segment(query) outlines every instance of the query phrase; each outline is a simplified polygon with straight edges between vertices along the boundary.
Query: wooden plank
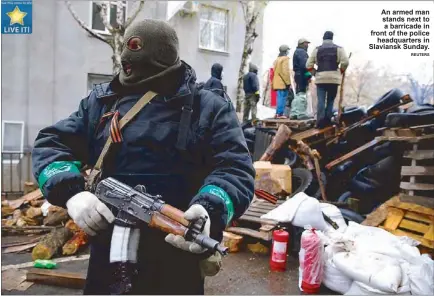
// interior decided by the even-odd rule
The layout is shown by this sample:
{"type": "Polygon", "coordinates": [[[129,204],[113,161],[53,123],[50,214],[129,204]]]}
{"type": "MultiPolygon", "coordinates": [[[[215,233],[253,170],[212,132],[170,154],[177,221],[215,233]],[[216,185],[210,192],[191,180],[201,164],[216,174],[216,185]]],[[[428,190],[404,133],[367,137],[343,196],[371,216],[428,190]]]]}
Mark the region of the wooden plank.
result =
{"type": "Polygon", "coordinates": [[[416,183],[405,182],[401,182],[400,184],[400,188],[406,190],[416,190],[425,191],[425,190],[429,191],[434,190],[434,184],[416,183]]]}
{"type": "Polygon", "coordinates": [[[400,202],[399,199],[398,200],[394,200],[394,202],[390,204],[390,206],[398,208],[405,210],[407,210],[418,213],[424,214],[430,216],[434,216],[434,208],[429,208],[412,203],[400,202]]]}
{"type": "Polygon", "coordinates": [[[228,231],[241,235],[247,235],[252,237],[261,239],[267,241],[271,240],[272,234],[272,232],[264,232],[253,230],[248,228],[236,227],[230,227],[225,230],[228,231]]]}
{"type": "Polygon", "coordinates": [[[404,153],[404,157],[413,159],[418,160],[430,159],[434,159],[434,150],[419,150],[417,151],[407,151],[404,153]]]}
{"type": "Polygon", "coordinates": [[[400,202],[409,203],[413,203],[420,206],[428,208],[434,209],[434,198],[427,197],[421,196],[413,196],[402,194],[400,194],[399,199],[400,202]]]}
{"type": "Polygon", "coordinates": [[[268,209],[263,209],[253,208],[249,208],[246,212],[245,214],[252,213],[257,213],[261,215],[270,212],[268,209]]]}
{"type": "Polygon", "coordinates": [[[263,232],[267,232],[272,230],[276,227],[273,225],[262,225],[259,230],[263,232]]]}
{"type": "Polygon", "coordinates": [[[402,228],[410,230],[424,234],[429,230],[429,226],[425,224],[420,223],[404,219],[403,219],[399,225],[399,228],[402,228]]]}
{"type": "Polygon", "coordinates": [[[240,217],[239,220],[242,220],[250,222],[254,222],[262,224],[266,224],[277,225],[278,223],[279,222],[272,220],[262,219],[252,216],[248,215],[244,215],[240,217]]]}
{"type": "Polygon", "coordinates": [[[401,171],[401,176],[434,176],[434,167],[432,166],[402,166],[401,171]]]}
{"type": "Polygon", "coordinates": [[[404,211],[400,209],[394,208],[390,208],[389,207],[386,221],[384,223],[384,228],[388,230],[393,230],[397,229],[402,220],[404,216],[404,211]]]}
{"type": "Polygon", "coordinates": [[[434,216],[428,216],[421,214],[408,211],[408,212],[405,213],[404,218],[412,219],[412,220],[424,222],[428,224],[430,223],[434,223],[434,216]]]}
{"type": "Polygon", "coordinates": [[[425,234],[423,238],[430,241],[434,241],[434,224],[431,224],[428,230],[425,234]]]}
{"type": "MultiPolygon", "coordinates": [[[[421,236],[414,234],[410,232],[403,231],[398,229],[394,230],[388,230],[390,232],[393,234],[400,236],[407,236],[414,239],[418,241],[424,246],[429,248],[434,249],[434,241],[428,240],[424,238],[421,236]]],[[[382,228],[386,230],[384,227],[380,226],[380,228],[382,228]]]]}
{"type": "Polygon", "coordinates": [[[49,285],[64,287],[75,289],[83,289],[86,281],[86,275],[82,273],[62,272],[64,271],[54,270],[40,269],[32,268],[27,273],[26,280],[29,281],[42,284],[49,285]]]}
{"type": "Polygon", "coordinates": [[[365,144],[346,154],[332,161],[325,166],[325,168],[329,170],[337,165],[359,153],[376,145],[380,142],[378,139],[375,139],[365,144]]]}

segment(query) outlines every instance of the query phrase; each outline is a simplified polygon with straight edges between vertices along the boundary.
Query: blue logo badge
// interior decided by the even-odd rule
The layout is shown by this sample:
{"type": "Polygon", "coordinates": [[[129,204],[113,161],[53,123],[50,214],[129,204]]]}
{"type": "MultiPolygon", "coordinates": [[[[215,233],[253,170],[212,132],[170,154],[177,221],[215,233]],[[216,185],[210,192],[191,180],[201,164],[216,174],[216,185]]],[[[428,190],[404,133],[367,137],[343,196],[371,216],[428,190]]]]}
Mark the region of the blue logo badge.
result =
{"type": "Polygon", "coordinates": [[[32,34],[32,1],[24,0],[1,0],[1,7],[2,9],[1,14],[2,34],[32,34]]]}

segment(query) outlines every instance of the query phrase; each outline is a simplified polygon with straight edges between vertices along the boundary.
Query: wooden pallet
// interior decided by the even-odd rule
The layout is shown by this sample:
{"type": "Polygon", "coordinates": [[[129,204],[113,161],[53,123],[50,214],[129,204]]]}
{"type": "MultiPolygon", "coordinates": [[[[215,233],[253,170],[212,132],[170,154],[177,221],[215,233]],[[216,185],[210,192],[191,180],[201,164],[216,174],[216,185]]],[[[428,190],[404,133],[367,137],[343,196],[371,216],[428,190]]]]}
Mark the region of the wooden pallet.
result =
{"type": "Polygon", "coordinates": [[[382,228],[398,236],[407,236],[421,242],[421,250],[427,249],[429,253],[434,253],[434,199],[425,197],[413,196],[402,194],[399,196],[395,196],[382,205],[369,215],[362,225],[378,227],[382,228]]]}
{"type": "MultiPolygon", "coordinates": [[[[410,161],[410,165],[402,166],[401,171],[401,180],[400,187],[403,192],[411,196],[416,195],[433,196],[434,188],[434,150],[423,150],[419,149],[419,145],[423,142],[416,142],[412,144],[412,150],[409,150],[404,153],[404,158],[410,161]]],[[[432,142],[433,146],[434,142],[432,142]]]]}
{"type": "Polygon", "coordinates": [[[248,209],[243,216],[241,216],[238,220],[242,222],[249,222],[257,224],[259,228],[253,229],[241,227],[228,227],[226,231],[234,233],[241,235],[246,235],[268,241],[272,240],[272,231],[277,225],[279,223],[273,220],[261,219],[260,217],[274,209],[278,206],[282,204],[285,200],[278,200],[277,204],[273,204],[264,200],[260,200],[255,197],[253,201],[248,209]]]}
{"type": "Polygon", "coordinates": [[[262,120],[262,126],[266,128],[276,128],[276,129],[282,124],[284,124],[291,128],[297,129],[299,130],[303,130],[311,128],[315,125],[315,120],[313,119],[301,120],[281,119],[264,119],[266,120],[262,120]]]}

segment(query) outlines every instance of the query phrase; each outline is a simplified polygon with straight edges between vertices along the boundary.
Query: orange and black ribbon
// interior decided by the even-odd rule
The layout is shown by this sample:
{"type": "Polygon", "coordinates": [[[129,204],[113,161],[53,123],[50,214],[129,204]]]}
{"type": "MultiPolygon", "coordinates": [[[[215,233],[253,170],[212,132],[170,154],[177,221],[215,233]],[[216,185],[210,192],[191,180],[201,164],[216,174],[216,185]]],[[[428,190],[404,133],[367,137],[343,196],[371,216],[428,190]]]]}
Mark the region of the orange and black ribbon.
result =
{"type": "Polygon", "coordinates": [[[110,133],[112,140],[113,143],[121,143],[123,140],[119,123],[119,111],[116,111],[113,116],[111,122],[110,129],[110,133]]]}

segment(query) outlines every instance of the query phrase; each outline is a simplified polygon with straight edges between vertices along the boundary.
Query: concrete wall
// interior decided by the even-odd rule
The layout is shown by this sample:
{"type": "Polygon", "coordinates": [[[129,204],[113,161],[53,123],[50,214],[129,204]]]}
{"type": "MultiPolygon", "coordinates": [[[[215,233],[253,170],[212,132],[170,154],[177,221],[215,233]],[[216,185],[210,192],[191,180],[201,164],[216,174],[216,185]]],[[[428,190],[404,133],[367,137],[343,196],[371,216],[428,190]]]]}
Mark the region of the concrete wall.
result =
{"type": "MultiPolygon", "coordinates": [[[[76,110],[80,100],[87,95],[87,78],[89,73],[110,75],[112,71],[111,56],[111,47],[89,36],[76,22],[62,1],[33,0],[33,33],[29,35],[2,35],[2,59],[3,63],[2,88],[2,120],[20,120],[25,122],[24,147],[32,146],[39,130],[67,116],[76,110]]],[[[177,15],[170,20],[180,36],[180,57],[195,68],[199,82],[209,79],[211,65],[215,62],[220,62],[224,67],[224,82],[228,87],[229,96],[234,100],[237,75],[242,51],[244,32],[243,14],[237,2],[219,2],[211,2],[218,7],[229,9],[229,49],[227,53],[218,53],[210,51],[199,50],[198,44],[199,30],[199,18],[198,14],[190,18],[177,15]]],[[[146,1],[144,10],[136,19],[151,18],[165,19],[167,2],[146,1]]],[[[83,1],[72,1],[75,11],[86,24],[91,24],[91,3],[83,1]]],[[[262,63],[262,22],[258,28],[259,37],[256,43],[253,60],[259,67],[262,63]]],[[[132,13],[133,9],[127,7],[127,14],[132,13]]]]}

